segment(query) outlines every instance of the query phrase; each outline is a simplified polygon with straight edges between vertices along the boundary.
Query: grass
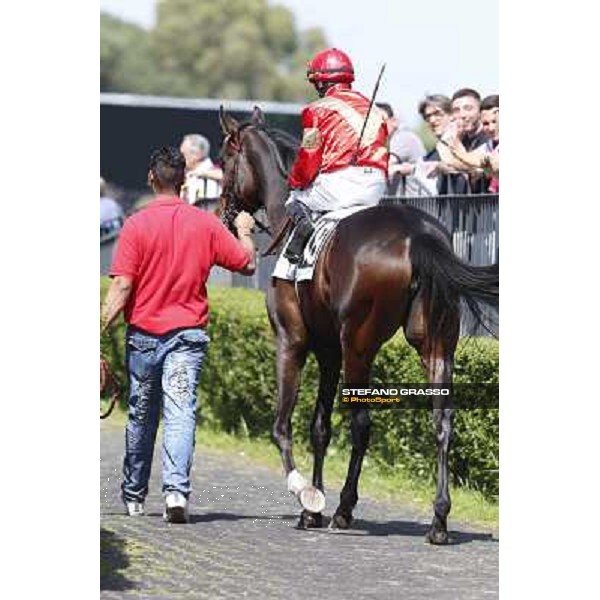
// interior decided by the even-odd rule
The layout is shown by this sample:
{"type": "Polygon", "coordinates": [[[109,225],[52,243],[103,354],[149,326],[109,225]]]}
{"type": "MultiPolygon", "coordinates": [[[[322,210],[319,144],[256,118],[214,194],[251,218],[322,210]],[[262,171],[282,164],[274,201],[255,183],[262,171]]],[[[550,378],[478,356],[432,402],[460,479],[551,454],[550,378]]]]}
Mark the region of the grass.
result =
{"type": "MultiPolygon", "coordinates": [[[[421,480],[404,471],[391,469],[373,460],[367,455],[364,461],[359,487],[359,496],[407,505],[428,519],[432,513],[432,502],[435,492],[435,486],[433,482],[421,480]]],[[[281,485],[284,490],[285,483],[279,453],[273,444],[264,439],[242,438],[211,429],[205,426],[199,426],[196,444],[198,451],[232,455],[239,460],[247,461],[267,467],[282,474],[281,485]]],[[[452,508],[449,522],[461,522],[477,528],[498,532],[499,505],[488,500],[478,491],[465,488],[451,487],[452,508]]],[[[324,475],[326,487],[341,488],[345,479],[348,465],[349,454],[330,446],[325,464],[324,475]]],[[[299,471],[309,479],[312,473],[312,454],[296,443],[294,454],[299,471]]],[[[116,409],[108,419],[114,424],[125,425],[126,415],[123,410],[116,409]]]]}

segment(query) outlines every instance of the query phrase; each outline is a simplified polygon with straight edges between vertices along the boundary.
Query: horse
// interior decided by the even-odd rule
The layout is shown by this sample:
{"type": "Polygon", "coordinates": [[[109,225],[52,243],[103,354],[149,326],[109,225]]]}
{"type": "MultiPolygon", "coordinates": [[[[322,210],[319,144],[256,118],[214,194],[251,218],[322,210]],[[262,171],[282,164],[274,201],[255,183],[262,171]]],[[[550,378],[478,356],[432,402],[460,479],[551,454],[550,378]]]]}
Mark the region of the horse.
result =
{"type": "MultiPolygon", "coordinates": [[[[303,507],[298,524],[300,528],[325,527],[323,465],[331,434],[331,417],[342,367],[345,388],[362,387],[369,381],[371,367],[379,349],[402,326],[407,342],[418,352],[430,384],[452,384],[454,354],[459,336],[461,298],[481,324],[483,319],[480,303],[496,305],[499,297],[498,264],[476,268],[455,257],[449,232],[432,216],[411,206],[380,205],[356,212],[340,221],[319,257],[312,281],[294,282],[272,278],[266,297],[267,314],[276,338],[277,409],[271,438],[278,447],[288,482],[288,489],[297,495],[303,507]],[[314,456],[312,486],[297,472],[293,455],[291,417],[296,403],[301,371],[309,351],[314,352],[319,368],[319,384],[310,437],[314,456]]],[[[240,123],[221,108],[219,118],[224,137],[221,149],[223,175],[220,213],[222,221],[233,231],[233,220],[242,209],[253,214],[264,206],[272,234],[283,229],[286,217],[284,204],[288,196],[287,174],[297,152],[298,142],[283,131],[268,128],[262,111],[256,106],[249,121],[240,123]]],[[[451,507],[448,479],[448,463],[452,410],[447,395],[433,396],[433,418],[437,444],[437,482],[432,521],[425,538],[432,544],[448,544],[447,518],[451,507]]],[[[370,415],[367,407],[358,406],[351,411],[351,453],[347,476],[329,528],[349,529],[358,499],[358,483],[370,433],[370,415]]]]}

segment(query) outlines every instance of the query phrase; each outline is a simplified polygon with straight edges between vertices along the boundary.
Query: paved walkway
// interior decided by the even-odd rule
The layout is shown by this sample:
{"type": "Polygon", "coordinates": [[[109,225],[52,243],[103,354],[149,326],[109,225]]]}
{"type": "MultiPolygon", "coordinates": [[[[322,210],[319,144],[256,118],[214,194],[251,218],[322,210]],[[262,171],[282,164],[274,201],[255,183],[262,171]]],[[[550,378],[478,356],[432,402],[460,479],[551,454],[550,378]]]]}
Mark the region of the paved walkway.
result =
{"type": "MultiPolygon", "coordinates": [[[[195,458],[190,524],[184,525],[166,524],[162,519],[162,498],[160,494],[160,463],[157,456],[146,506],[146,517],[126,518],[119,495],[124,437],[123,428],[110,420],[101,423],[101,599],[216,599],[240,598],[305,600],[309,598],[356,600],[368,599],[445,600],[493,599],[498,597],[498,541],[490,535],[451,525],[452,546],[434,547],[423,542],[429,519],[404,507],[361,498],[355,512],[356,520],[352,530],[344,532],[321,530],[302,531],[295,528],[300,509],[297,501],[285,492],[285,482],[281,475],[238,456],[204,452],[195,458]]],[[[329,489],[326,514],[329,518],[337,505],[340,489],[329,489]]]]}

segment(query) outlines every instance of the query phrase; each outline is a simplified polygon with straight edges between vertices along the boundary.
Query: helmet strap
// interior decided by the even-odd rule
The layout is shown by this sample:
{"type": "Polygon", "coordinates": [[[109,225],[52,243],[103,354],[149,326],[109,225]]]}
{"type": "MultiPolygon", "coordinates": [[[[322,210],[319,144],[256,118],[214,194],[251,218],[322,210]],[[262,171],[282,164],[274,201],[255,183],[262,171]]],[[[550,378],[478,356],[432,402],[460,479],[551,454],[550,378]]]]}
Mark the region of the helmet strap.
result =
{"type": "Polygon", "coordinates": [[[317,81],[313,83],[315,84],[314,85],[318,95],[321,99],[325,94],[328,89],[329,89],[330,85],[330,84],[321,81],[317,81]]]}

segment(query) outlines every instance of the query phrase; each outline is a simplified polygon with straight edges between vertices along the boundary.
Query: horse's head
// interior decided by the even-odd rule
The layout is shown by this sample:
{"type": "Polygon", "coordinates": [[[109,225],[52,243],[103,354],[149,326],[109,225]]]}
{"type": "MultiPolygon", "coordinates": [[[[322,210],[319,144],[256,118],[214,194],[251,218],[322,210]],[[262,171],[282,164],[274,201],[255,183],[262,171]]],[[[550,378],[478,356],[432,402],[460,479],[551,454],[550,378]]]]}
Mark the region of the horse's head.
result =
{"type": "Polygon", "coordinates": [[[250,121],[242,124],[226,113],[221,105],[219,115],[221,128],[224,136],[220,154],[220,159],[223,172],[221,203],[219,210],[220,218],[231,231],[235,233],[233,223],[238,213],[245,211],[253,214],[262,206],[262,199],[259,193],[259,186],[258,177],[252,163],[253,137],[258,129],[264,127],[265,122],[263,114],[259,108],[255,107],[250,121]]]}

